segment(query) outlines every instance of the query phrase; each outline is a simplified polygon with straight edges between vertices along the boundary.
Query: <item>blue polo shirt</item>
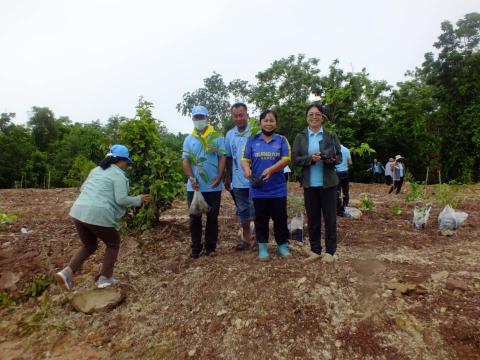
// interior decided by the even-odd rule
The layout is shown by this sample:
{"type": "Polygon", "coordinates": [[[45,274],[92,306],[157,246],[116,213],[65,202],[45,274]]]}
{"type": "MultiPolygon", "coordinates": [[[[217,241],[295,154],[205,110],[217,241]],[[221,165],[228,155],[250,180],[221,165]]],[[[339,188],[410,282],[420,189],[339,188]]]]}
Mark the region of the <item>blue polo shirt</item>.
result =
{"type": "Polygon", "coordinates": [[[241,165],[242,153],[245,146],[250,136],[250,130],[248,125],[247,128],[242,132],[239,131],[237,126],[227,132],[225,142],[226,152],[226,156],[232,158],[232,184],[233,188],[249,188],[250,184],[248,179],[244,175],[241,165]]]}
{"type": "MultiPolygon", "coordinates": [[[[217,133],[210,124],[207,129],[202,135],[198,135],[195,129],[192,134],[188,135],[184,141],[183,146],[182,159],[189,159],[193,174],[199,183],[199,188],[201,192],[207,192],[220,191],[224,188],[222,182],[214,188],[211,187],[211,182],[213,178],[219,175],[218,168],[219,159],[221,156],[225,156],[225,144],[224,137],[220,136],[213,140],[209,143],[209,138],[217,133]],[[192,154],[199,161],[199,165],[197,166],[192,159],[192,154]],[[207,179],[203,179],[200,173],[205,174],[207,179]],[[204,144],[208,144],[207,149],[204,144]]],[[[187,191],[194,191],[190,180],[187,181],[187,191]]]]}
{"type": "MultiPolygon", "coordinates": [[[[316,162],[318,163],[313,163],[309,168],[309,187],[318,187],[323,186],[324,169],[324,165],[322,161],[316,162]]],[[[321,127],[319,131],[315,133],[308,127],[308,155],[311,156],[316,152],[320,152],[320,143],[323,139],[323,127],[321,127]]]]}
{"type": "Polygon", "coordinates": [[[348,171],[348,161],[350,158],[350,152],[347,148],[342,145],[341,144],[342,161],[341,163],[335,166],[336,171],[339,172],[344,172],[348,171]]]}
{"type": "MultiPolygon", "coordinates": [[[[291,156],[290,145],[285,137],[274,133],[271,140],[267,143],[263,138],[261,133],[254,136],[250,137],[244,148],[243,153],[242,160],[250,162],[253,174],[260,176],[265,169],[284,159],[290,160],[291,156]]],[[[252,198],[279,198],[287,196],[287,189],[286,180],[282,169],[271,175],[268,181],[260,188],[250,188],[252,198]]]]}

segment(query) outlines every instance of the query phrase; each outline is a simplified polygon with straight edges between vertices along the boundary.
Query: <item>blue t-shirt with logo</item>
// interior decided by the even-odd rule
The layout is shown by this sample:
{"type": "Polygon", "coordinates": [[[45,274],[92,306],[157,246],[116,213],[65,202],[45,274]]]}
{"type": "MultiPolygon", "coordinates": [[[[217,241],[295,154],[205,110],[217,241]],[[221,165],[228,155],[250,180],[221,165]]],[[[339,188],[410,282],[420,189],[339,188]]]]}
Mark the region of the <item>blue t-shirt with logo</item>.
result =
{"type": "MultiPolygon", "coordinates": [[[[186,137],[183,144],[182,159],[189,159],[193,174],[199,183],[199,190],[202,192],[207,192],[220,191],[224,188],[222,182],[213,189],[210,182],[219,175],[218,166],[220,156],[225,156],[225,143],[223,135],[219,136],[212,126],[208,124],[208,127],[202,135],[198,135],[196,131],[186,137]],[[206,148],[200,137],[204,139],[205,143],[208,143],[208,147],[206,148]],[[211,141],[208,140],[213,136],[218,136],[218,137],[211,141]],[[195,165],[193,158],[194,158],[198,161],[199,165],[195,165]]],[[[187,191],[194,191],[190,180],[187,181],[187,191]]]]}
{"type": "MultiPolygon", "coordinates": [[[[265,169],[284,159],[290,160],[291,156],[290,145],[285,137],[274,133],[271,140],[267,143],[263,138],[261,133],[254,136],[250,137],[244,148],[242,159],[249,162],[252,170],[252,174],[260,176],[265,169]]],[[[287,196],[287,189],[286,180],[282,169],[271,175],[268,181],[260,188],[250,188],[252,198],[279,198],[287,196]]]]}
{"type": "Polygon", "coordinates": [[[344,172],[348,171],[348,161],[350,158],[351,157],[350,152],[345,146],[341,145],[342,161],[341,163],[335,166],[336,171],[339,172],[344,172]]]}
{"type": "Polygon", "coordinates": [[[249,188],[250,184],[249,180],[245,177],[241,165],[242,153],[245,146],[250,136],[250,130],[248,126],[243,132],[239,132],[238,127],[235,127],[227,132],[225,142],[226,152],[226,156],[232,158],[232,184],[233,188],[249,188]]]}

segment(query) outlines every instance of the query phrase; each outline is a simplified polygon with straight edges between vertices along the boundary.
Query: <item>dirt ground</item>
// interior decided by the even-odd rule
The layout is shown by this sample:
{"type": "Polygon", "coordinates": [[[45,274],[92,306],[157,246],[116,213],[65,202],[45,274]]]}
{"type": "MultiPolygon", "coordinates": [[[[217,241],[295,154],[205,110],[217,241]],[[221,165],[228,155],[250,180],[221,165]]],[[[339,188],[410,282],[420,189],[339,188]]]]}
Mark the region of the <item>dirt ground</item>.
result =
{"type": "MultiPolygon", "coordinates": [[[[387,195],[385,185],[351,184],[351,205],[358,206],[360,198],[367,194],[375,205],[372,211],[364,211],[361,219],[338,218],[338,259],[333,263],[308,260],[308,241],[291,243],[292,256],[287,259],[279,258],[272,237],[270,243],[271,261],[260,262],[253,251],[238,252],[234,250],[239,234],[229,193],[222,194],[219,241],[217,255],[190,261],[188,221],[185,202],[177,201],[172,209],[162,214],[160,227],[139,237],[123,236],[120,257],[115,270],[127,299],[121,305],[110,311],[88,315],[74,311],[68,300],[68,295],[53,283],[42,297],[34,297],[0,309],[0,359],[443,359],[480,359],[480,185],[457,187],[458,209],[469,213],[468,220],[451,236],[442,236],[436,229],[437,216],[441,209],[432,196],[433,209],[426,230],[415,230],[412,226],[413,203],[406,205],[404,199],[408,184],[401,195],[387,195]],[[396,205],[406,210],[397,216],[391,209],[396,205]]],[[[35,274],[50,276],[63,266],[80,244],[68,214],[78,189],[23,190],[0,190],[0,211],[19,215],[17,221],[0,229],[0,288],[16,297],[35,274]],[[29,230],[25,235],[21,231],[22,226],[29,230]]],[[[92,288],[103,253],[102,246],[75,278],[75,290],[92,288]]],[[[296,184],[290,184],[289,213],[292,217],[303,208],[302,190],[296,184]]]]}

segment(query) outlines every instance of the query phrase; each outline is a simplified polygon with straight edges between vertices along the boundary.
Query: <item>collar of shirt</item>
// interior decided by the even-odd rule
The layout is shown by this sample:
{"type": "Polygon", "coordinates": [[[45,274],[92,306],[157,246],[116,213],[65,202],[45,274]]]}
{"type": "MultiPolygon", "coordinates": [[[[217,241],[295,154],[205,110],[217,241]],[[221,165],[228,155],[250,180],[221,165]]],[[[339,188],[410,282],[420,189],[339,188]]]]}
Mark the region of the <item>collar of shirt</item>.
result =
{"type": "Polygon", "coordinates": [[[249,127],[248,123],[247,126],[244,130],[243,132],[240,132],[237,126],[235,126],[234,131],[234,135],[237,136],[245,136],[245,134],[248,134],[250,130],[249,127]]]}
{"type": "MultiPolygon", "coordinates": [[[[207,127],[207,129],[199,136],[203,138],[207,137],[210,133],[214,132],[214,129],[212,125],[208,124],[207,127]]],[[[192,134],[197,137],[199,137],[198,133],[197,132],[194,128],[192,134]]]]}
{"type": "Polygon", "coordinates": [[[308,132],[309,136],[317,136],[318,134],[322,134],[323,136],[323,125],[318,132],[314,133],[310,128],[311,127],[306,128],[308,129],[308,132]]]}

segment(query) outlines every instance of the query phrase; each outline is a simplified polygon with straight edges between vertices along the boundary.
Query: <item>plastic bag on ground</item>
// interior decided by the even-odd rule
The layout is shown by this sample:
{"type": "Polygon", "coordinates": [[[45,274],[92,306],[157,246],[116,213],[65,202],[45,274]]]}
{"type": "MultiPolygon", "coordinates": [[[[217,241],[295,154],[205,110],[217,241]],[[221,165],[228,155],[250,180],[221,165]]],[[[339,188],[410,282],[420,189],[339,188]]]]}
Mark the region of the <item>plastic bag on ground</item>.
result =
{"type": "Polygon", "coordinates": [[[304,221],[303,214],[299,215],[301,216],[298,215],[292,218],[289,229],[291,234],[291,240],[300,241],[298,242],[303,242],[303,225],[304,221]]]}
{"type": "Polygon", "coordinates": [[[419,229],[424,229],[429,218],[431,207],[430,205],[426,205],[428,206],[416,207],[414,209],[413,218],[413,222],[414,228],[419,229]]]}
{"type": "Polygon", "coordinates": [[[468,218],[468,214],[464,212],[455,211],[450,205],[446,205],[440,213],[438,217],[438,230],[455,230],[468,218]]]}
{"type": "Polygon", "coordinates": [[[362,215],[362,213],[359,209],[352,207],[345,207],[344,214],[345,217],[347,218],[356,219],[360,219],[362,215]]]}
{"type": "Polygon", "coordinates": [[[192,201],[189,210],[189,214],[191,215],[198,216],[204,213],[208,213],[210,211],[210,207],[206,201],[205,200],[201,192],[197,190],[194,193],[192,201]]]}

